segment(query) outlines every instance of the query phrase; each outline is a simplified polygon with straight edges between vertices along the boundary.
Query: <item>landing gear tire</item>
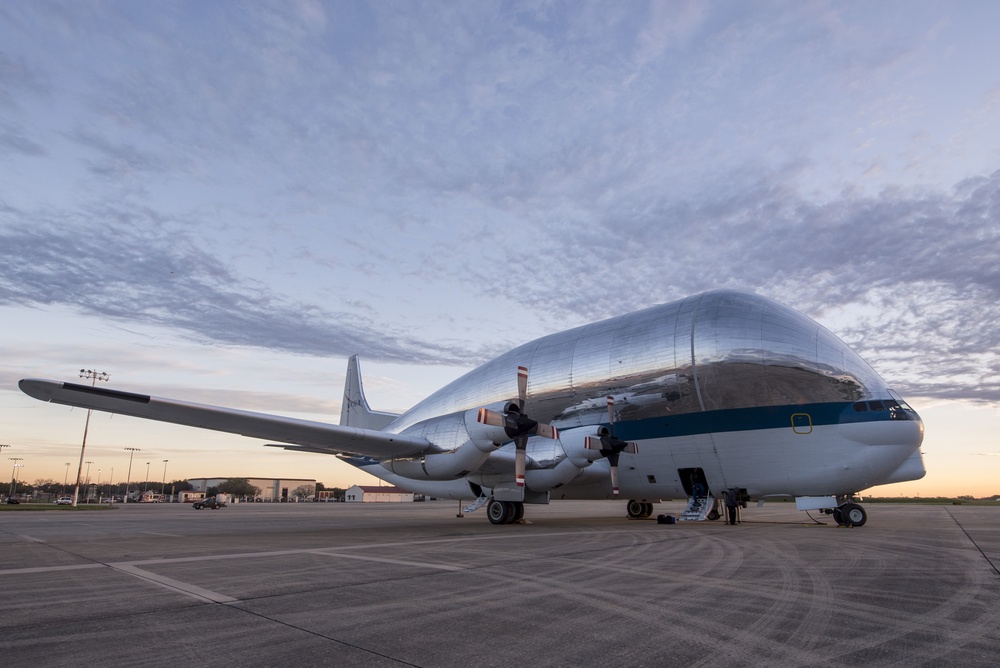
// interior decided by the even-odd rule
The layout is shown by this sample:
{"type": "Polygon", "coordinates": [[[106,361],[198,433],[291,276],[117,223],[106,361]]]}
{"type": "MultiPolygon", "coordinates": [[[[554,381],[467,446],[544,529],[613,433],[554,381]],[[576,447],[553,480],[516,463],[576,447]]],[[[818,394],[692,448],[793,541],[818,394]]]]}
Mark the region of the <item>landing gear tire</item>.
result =
{"type": "Polygon", "coordinates": [[[510,523],[514,511],[513,504],[506,502],[502,502],[491,499],[487,504],[486,510],[488,518],[491,524],[498,525],[510,523]]]}
{"type": "Polygon", "coordinates": [[[708,513],[707,518],[708,520],[715,521],[720,518],[720,513],[714,508],[708,513]]]}
{"type": "Polygon", "coordinates": [[[839,508],[843,521],[844,526],[851,527],[861,527],[867,522],[867,514],[863,507],[857,504],[851,503],[847,503],[839,508]]]}
{"type": "Polygon", "coordinates": [[[838,526],[844,526],[845,524],[842,512],[839,507],[832,510],[832,515],[833,519],[837,522],[838,526]]]}
{"type": "Polygon", "coordinates": [[[637,500],[629,500],[627,504],[627,514],[630,519],[640,519],[648,516],[652,514],[652,508],[651,504],[647,504],[637,500]],[[649,505],[648,514],[647,513],[647,505],[649,505]]]}
{"type": "Polygon", "coordinates": [[[644,509],[642,517],[644,518],[648,518],[652,516],[654,509],[653,503],[648,502],[643,504],[644,505],[644,509]]]}
{"type": "Polygon", "coordinates": [[[512,515],[508,523],[515,523],[523,519],[524,513],[524,506],[523,502],[512,502],[513,510],[512,515]]]}

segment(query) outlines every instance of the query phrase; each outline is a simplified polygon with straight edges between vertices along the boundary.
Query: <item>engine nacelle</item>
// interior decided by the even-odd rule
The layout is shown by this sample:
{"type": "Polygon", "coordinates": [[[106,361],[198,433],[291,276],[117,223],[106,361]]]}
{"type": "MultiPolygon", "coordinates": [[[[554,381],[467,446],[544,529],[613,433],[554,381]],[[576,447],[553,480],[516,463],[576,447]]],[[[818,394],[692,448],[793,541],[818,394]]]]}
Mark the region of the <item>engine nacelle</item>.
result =
{"type": "Polygon", "coordinates": [[[575,464],[572,459],[567,457],[558,463],[554,468],[544,469],[534,469],[525,471],[525,486],[531,490],[538,492],[545,492],[569,483],[576,479],[584,470],[575,464]]]}
{"type": "Polygon", "coordinates": [[[489,452],[484,452],[471,441],[468,441],[454,450],[411,457],[390,459],[381,462],[381,466],[393,473],[414,480],[434,480],[441,481],[461,478],[478,469],[489,456],[489,452]]]}
{"type": "Polygon", "coordinates": [[[469,439],[485,452],[491,452],[503,443],[510,441],[511,437],[507,435],[504,427],[489,425],[480,421],[484,408],[502,413],[517,409],[517,405],[510,402],[499,402],[476,409],[469,410],[464,413],[464,424],[469,439]]]}
{"type": "MultiPolygon", "coordinates": [[[[539,492],[545,492],[580,479],[592,468],[591,464],[602,457],[600,452],[586,448],[586,439],[606,433],[606,428],[594,425],[559,431],[559,442],[567,457],[552,468],[544,469],[531,469],[526,472],[525,485],[532,490],[539,492]]],[[[600,479],[609,475],[604,468],[595,478],[600,479]]]]}
{"type": "MultiPolygon", "coordinates": [[[[492,426],[479,422],[480,409],[467,410],[423,423],[419,429],[403,432],[408,435],[419,435],[438,447],[438,451],[411,457],[389,459],[380,463],[384,468],[398,475],[415,480],[451,480],[464,477],[482,466],[491,453],[501,444],[510,440],[503,427],[492,426]]],[[[509,407],[507,403],[499,403],[487,407],[503,411],[509,407]]]]}
{"type": "Polygon", "coordinates": [[[602,456],[600,452],[586,448],[586,437],[594,437],[607,433],[607,429],[596,425],[560,430],[559,440],[568,459],[577,467],[581,469],[585,468],[602,456]]]}

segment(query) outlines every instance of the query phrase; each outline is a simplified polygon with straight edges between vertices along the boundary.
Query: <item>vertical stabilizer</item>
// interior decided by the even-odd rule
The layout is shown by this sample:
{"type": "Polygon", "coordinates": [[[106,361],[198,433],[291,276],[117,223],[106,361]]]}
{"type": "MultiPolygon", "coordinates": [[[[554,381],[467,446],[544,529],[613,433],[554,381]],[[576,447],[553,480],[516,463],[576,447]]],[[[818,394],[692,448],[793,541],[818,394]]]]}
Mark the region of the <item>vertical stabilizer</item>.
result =
{"type": "Polygon", "coordinates": [[[372,411],[369,407],[364,395],[358,355],[354,355],[349,358],[340,421],[340,425],[377,430],[383,429],[396,419],[398,415],[384,412],[372,411]]]}

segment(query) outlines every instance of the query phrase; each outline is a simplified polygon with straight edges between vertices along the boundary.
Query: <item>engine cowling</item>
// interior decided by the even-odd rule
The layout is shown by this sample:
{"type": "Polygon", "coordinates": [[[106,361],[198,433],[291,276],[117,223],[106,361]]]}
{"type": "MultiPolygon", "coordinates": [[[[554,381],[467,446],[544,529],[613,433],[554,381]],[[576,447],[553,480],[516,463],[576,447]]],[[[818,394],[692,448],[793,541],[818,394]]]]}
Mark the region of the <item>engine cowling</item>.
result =
{"type": "MultiPolygon", "coordinates": [[[[416,480],[450,480],[464,477],[482,466],[491,453],[504,442],[510,440],[503,428],[478,422],[480,408],[445,416],[420,425],[419,429],[403,432],[408,435],[419,435],[438,447],[436,451],[410,457],[389,459],[381,462],[382,466],[395,474],[416,480]]],[[[502,411],[506,406],[504,402],[492,406],[502,411]]]]}
{"type": "Polygon", "coordinates": [[[526,486],[535,492],[544,492],[576,480],[595,460],[601,457],[600,453],[586,448],[586,441],[587,437],[599,436],[603,428],[595,426],[588,426],[565,430],[560,430],[558,440],[567,457],[554,467],[547,469],[533,469],[526,472],[526,486]]]}
{"type": "Polygon", "coordinates": [[[585,426],[560,431],[559,440],[568,459],[577,467],[581,469],[585,468],[598,459],[602,457],[600,453],[586,447],[586,439],[590,437],[599,436],[607,432],[605,428],[597,426],[585,426]]]}

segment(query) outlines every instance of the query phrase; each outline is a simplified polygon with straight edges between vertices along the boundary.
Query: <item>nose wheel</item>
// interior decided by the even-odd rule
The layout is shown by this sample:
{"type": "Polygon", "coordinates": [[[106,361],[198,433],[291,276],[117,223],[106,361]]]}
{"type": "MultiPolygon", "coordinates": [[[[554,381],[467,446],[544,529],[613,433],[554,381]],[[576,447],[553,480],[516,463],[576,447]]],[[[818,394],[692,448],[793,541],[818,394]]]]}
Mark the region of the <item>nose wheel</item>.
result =
{"type": "Polygon", "coordinates": [[[867,522],[867,514],[862,506],[854,503],[848,503],[839,507],[841,518],[840,522],[843,526],[850,527],[861,527],[867,522]]]}
{"type": "Polygon", "coordinates": [[[831,514],[839,526],[850,527],[863,527],[867,520],[867,513],[861,505],[848,502],[834,509],[831,514]]]}

